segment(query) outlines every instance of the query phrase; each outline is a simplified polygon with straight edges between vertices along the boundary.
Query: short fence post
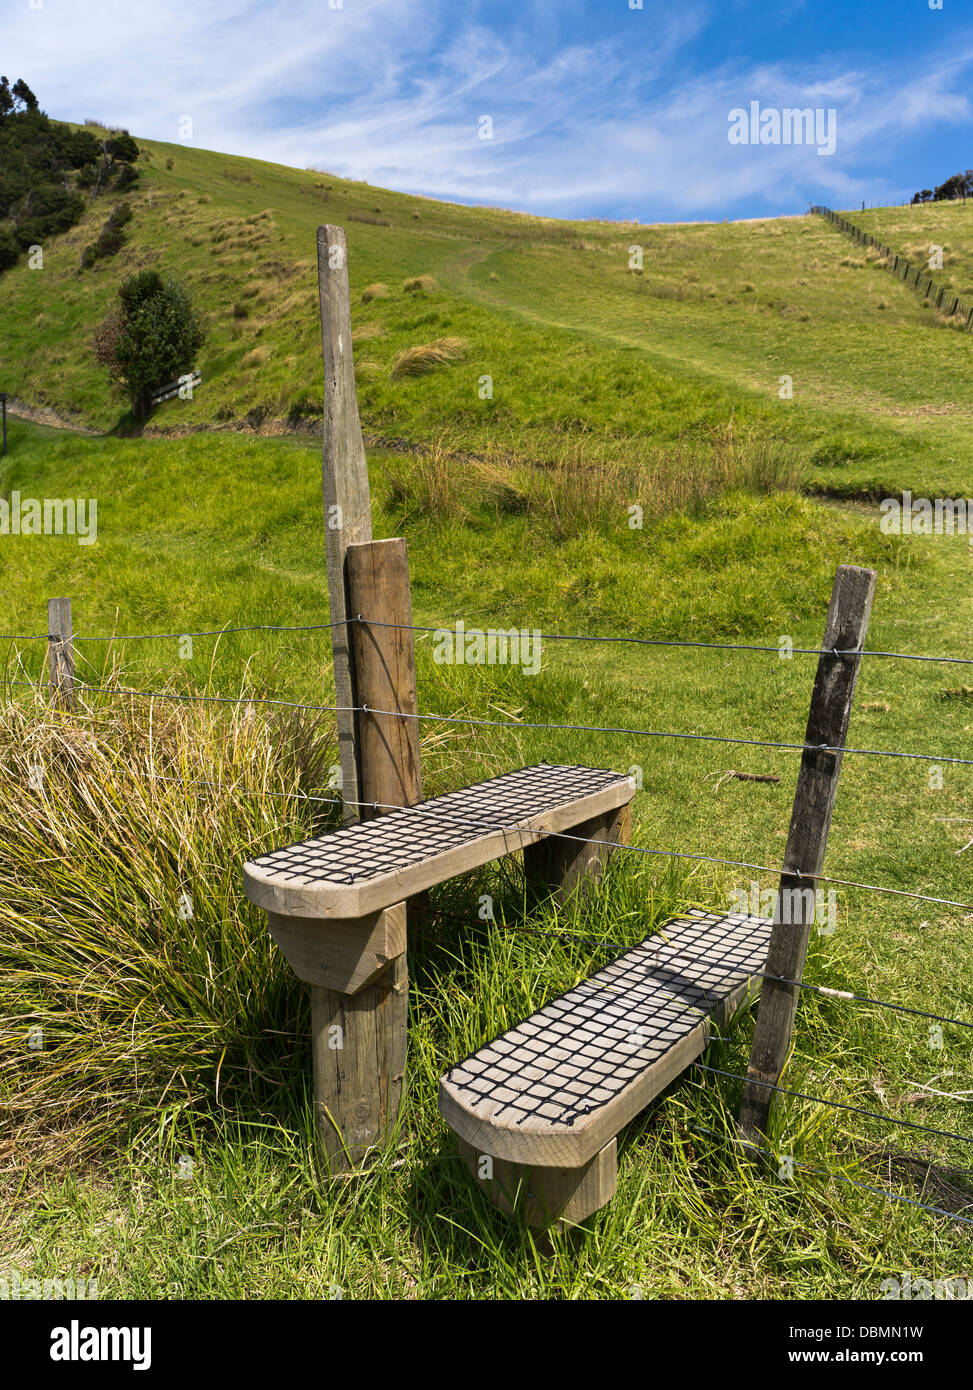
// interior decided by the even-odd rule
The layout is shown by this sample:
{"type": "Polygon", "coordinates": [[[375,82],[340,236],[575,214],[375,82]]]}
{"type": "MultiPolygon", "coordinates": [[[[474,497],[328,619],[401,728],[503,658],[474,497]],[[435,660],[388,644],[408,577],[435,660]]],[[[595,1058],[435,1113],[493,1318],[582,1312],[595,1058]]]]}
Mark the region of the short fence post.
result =
{"type": "Polygon", "coordinates": [[[70,598],[56,598],[48,600],[49,685],[53,700],[67,710],[75,707],[74,685],[74,664],[71,602],[70,598]]]}
{"type": "Polygon", "coordinates": [[[836,574],[814,686],[788,837],[739,1120],[740,1136],[751,1143],[766,1135],[771,1103],[788,1055],[811,927],[815,914],[817,881],[823,866],[856,683],[870,615],[876,578],[874,571],[852,566],[840,566],[836,574]]]}
{"type": "Polygon", "coordinates": [[[364,819],[388,808],[414,804],[422,798],[417,719],[397,716],[417,714],[415,659],[407,542],[401,538],[348,545],[346,568],[353,675],[354,703],[357,709],[357,741],[361,772],[361,814],[364,819]],[[392,711],[388,714],[375,714],[373,710],[392,711]]]}
{"type": "MultiPolygon", "coordinates": [[[[388,965],[353,993],[311,982],[315,1116],[322,1147],[333,1168],[358,1162],[370,1147],[385,1145],[394,1133],[405,1089],[408,1007],[408,978],[406,954],[406,908],[404,902],[380,912],[368,928],[371,939],[378,932],[389,956],[388,965]]],[[[351,687],[359,718],[355,743],[361,784],[361,819],[381,814],[390,807],[411,805],[422,798],[417,720],[398,716],[416,714],[415,657],[406,541],[395,539],[349,545],[345,559],[351,687]]],[[[327,921],[315,928],[327,937],[327,921]]]]}

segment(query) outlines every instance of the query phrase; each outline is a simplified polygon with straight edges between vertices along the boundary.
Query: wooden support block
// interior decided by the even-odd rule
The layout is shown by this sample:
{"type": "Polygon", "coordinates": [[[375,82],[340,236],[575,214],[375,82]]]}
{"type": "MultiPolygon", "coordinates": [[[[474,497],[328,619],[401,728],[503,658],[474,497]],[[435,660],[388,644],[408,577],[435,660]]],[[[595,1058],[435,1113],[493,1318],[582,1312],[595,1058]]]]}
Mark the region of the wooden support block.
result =
{"type": "Polygon", "coordinates": [[[347,580],[355,705],[359,707],[357,731],[362,790],[360,815],[363,820],[392,808],[411,806],[422,799],[414,649],[407,544],[402,538],[348,545],[345,562],[347,580]]]}
{"type": "Polygon", "coordinates": [[[629,842],[631,834],[631,803],[572,827],[568,835],[549,835],[524,849],[524,863],[529,899],[537,901],[553,891],[561,903],[566,903],[577,892],[591,887],[601,876],[612,850],[605,842],[616,844],[629,842]],[[584,843],[589,840],[601,843],[584,843]]]}
{"type": "Polygon", "coordinates": [[[507,1215],[517,1214],[531,1226],[564,1228],[579,1223],[608,1203],[615,1196],[617,1177],[617,1139],[613,1138],[583,1166],[578,1168],[562,1168],[527,1166],[492,1157],[479,1151],[476,1147],[458,1138],[460,1154],[488,1200],[507,1215]]]}
{"type": "Polygon", "coordinates": [[[295,974],[307,983],[349,995],[357,993],[406,950],[406,904],[401,903],[359,919],[317,919],[286,917],[269,912],[268,919],[271,936],[284,953],[295,974]]]}
{"type": "Polygon", "coordinates": [[[314,1106],[320,1149],[333,1172],[357,1165],[373,1147],[384,1147],[394,1136],[404,1093],[407,1044],[408,976],[405,955],[400,955],[372,983],[350,995],[311,985],[314,1106]]]}

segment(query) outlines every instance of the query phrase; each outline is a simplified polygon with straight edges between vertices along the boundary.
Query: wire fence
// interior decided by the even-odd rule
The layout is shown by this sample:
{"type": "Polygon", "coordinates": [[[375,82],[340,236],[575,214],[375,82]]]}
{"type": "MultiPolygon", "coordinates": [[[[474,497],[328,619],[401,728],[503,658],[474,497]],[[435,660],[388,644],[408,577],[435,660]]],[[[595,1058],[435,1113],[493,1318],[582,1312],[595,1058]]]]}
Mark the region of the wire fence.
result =
{"type": "Polygon", "coordinates": [[[973,308],[954,295],[944,286],[940,286],[927,271],[909,262],[907,258],[892,251],[890,247],[837,213],[822,205],[811,206],[811,212],[824,217],[862,246],[875,248],[886,261],[888,270],[912,286],[924,298],[931,298],[935,308],[949,317],[957,316],[965,319],[965,331],[973,331],[973,308]]]}
{"type": "MultiPolygon", "coordinates": [[[[916,1199],[890,1189],[876,1187],[853,1179],[830,1168],[823,1168],[797,1160],[791,1155],[746,1140],[730,1138],[704,1126],[693,1124],[690,1130],[695,1134],[702,1134],[716,1139],[723,1147],[767,1157],[779,1163],[781,1176],[789,1176],[792,1168],[839,1181],[866,1192],[883,1197],[887,1202],[895,1201],[910,1205],[956,1222],[973,1226],[973,1216],[965,1216],[958,1212],[916,1199]]],[[[923,1165],[926,1161],[911,1155],[896,1155],[898,1159],[923,1165]]],[[[973,1196],[966,1205],[973,1206],[973,1196]]]]}
{"type": "MultiPolygon", "coordinates": [[[[176,640],[256,632],[300,632],[327,631],[354,623],[426,633],[449,633],[451,628],[426,625],[390,623],[358,614],[353,617],[333,622],[301,625],[258,624],[231,626],[195,631],[122,634],[72,634],[72,643],[83,641],[109,643],[125,641],[176,640]]],[[[628,644],[727,651],[745,651],[781,654],[781,645],[707,642],[695,640],[613,634],[606,635],[584,634],[537,633],[541,641],[565,641],[601,644],[628,644]]],[[[831,649],[792,647],[787,650],[793,654],[821,656],[825,655],[891,658],[902,660],[937,663],[973,664],[973,659],[949,655],[932,655],[861,649],[831,649]]],[[[50,633],[17,634],[0,633],[0,641],[57,641],[50,633]]]]}
{"type": "MultiPolygon", "coordinates": [[[[376,709],[365,704],[348,706],[288,700],[258,695],[227,696],[194,691],[150,690],[76,681],[73,686],[91,696],[210,703],[231,706],[264,706],[338,714],[362,714],[468,726],[694,741],[808,753],[830,752],[879,758],[912,759],[973,767],[973,759],[938,753],[807,744],[681,731],[497,719],[376,709]]],[[[617,852],[742,868],[752,872],[894,896],[973,913],[973,903],[883,885],[799,871],[788,868],[675,849],[665,849],[561,832],[559,838],[617,852]]],[[[765,971],[749,971],[745,980],[772,980],[804,992],[863,1007],[873,1007],[963,1030],[973,1029],[973,1022],[856,991],[788,979],[765,971]]],[[[167,640],[256,632],[305,633],[334,630],[338,622],[296,625],[260,624],[228,626],[185,633],[78,634],[69,640],[72,653],[77,643],[167,640]]],[[[970,1136],[759,1080],[755,1083],[797,1100],[964,1144],[973,1143],[970,1136]]],[[[621,644],[781,654],[780,646],[632,636],[543,633],[540,640],[621,644]]],[[[359,811],[445,816],[432,802],[412,806],[358,801],[345,795],[328,797],[298,790],[277,792],[261,788],[256,794],[359,811]]],[[[952,654],[939,656],[888,651],[794,648],[792,654],[912,661],[966,665],[973,659],[952,654]]],[[[576,941],[601,949],[627,951],[632,945],[558,927],[512,926],[502,922],[494,924],[509,930],[576,941]]],[[[711,956],[698,958],[678,949],[666,956],[666,964],[700,965],[719,979],[740,978],[740,966],[711,956]]],[[[905,1201],[950,1219],[973,1224],[973,1219],[887,1190],[857,1183],[829,1170],[818,1170],[889,1199],[905,1201]]],[[[203,779],[150,774],[152,781],[204,787],[223,793],[247,791],[244,787],[203,779]]],[[[387,623],[357,615],[346,622],[410,629],[416,633],[449,632],[449,628],[387,623]]],[[[697,1060],[693,1065],[705,1072],[736,1083],[756,1080],[697,1060]]],[[[481,835],[487,829],[511,829],[453,815],[444,818],[481,835]]],[[[49,634],[0,634],[0,641],[58,641],[49,634]]],[[[31,680],[7,679],[4,684],[39,691],[39,685],[31,680]]],[[[703,1017],[697,1004],[684,1007],[703,1017]]],[[[451,914],[435,911],[433,915],[450,919],[451,914]]]]}

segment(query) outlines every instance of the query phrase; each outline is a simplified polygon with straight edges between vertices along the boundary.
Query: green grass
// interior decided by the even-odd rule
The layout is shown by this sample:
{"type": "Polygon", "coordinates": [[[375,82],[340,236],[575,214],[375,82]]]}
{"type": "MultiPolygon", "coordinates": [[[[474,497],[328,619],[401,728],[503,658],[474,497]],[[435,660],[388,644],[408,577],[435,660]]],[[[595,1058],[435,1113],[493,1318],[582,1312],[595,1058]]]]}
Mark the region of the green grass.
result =
{"type": "Polygon", "coordinates": [[[943,202],[883,209],[848,214],[850,220],[865,230],[881,236],[894,252],[905,255],[914,265],[928,265],[933,246],[939,246],[944,254],[942,270],[929,270],[936,284],[945,286],[968,304],[973,303],[973,200],[966,202],[943,202]]]}
{"type": "Polygon", "coordinates": [[[878,269],[849,265],[858,249],[820,217],[674,226],[562,222],[411,197],[324,175],[172,145],[146,142],[127,248],[89,271],[78,270],[78,256],[104,218],[105,206],[93,204],[81,225],[47,247],[42,271],[19,266],[4,276],[5,331],[0,350],[0,378],[12,395],[100,428],[132,426],[91,351],[91,336],[125,274],[152,263],[186,282],[206,318],[210,336],[199,363],[204,381],[194,400],[169,402],[154,414],[150,429],[175,430],[243,423],[278,430],[320,416],[322,392],[314,260],[316,226],[326,220],[347,226],[354,327],[380,331],[355,349],[363,426],[369,437],[423,443],[447,429],[460,452],[493,450],[535,464],[558,456],[567,441],[600,456],[652,451],[662,461],[676,447],[701,440],[733,411],[741,429],[802,446],[808,486],[855,495],[889,491],[907,452],[914,484],[961,487],[968,470],[953,446],[973,385],[973,339],[954,334],[912,291],[878,269]],[[441,338],[459,337],[469,345],[463,359],[424,376],[392,378],[398,354],[441,338]],[[362,301],[363,292],[377,282],[387,286],[388,296],[362,301]],[[406,283],[431,275],[435,287],[408,293],[406,283]],[[642,272],[629,269],[631,246],[643,247],[642,272]],[[793,399],[778,398],[780,376],[793,379],[793,399]],[[389,227],[353,220],[378,209],[389,227]],[[492,397],[480,394],[486,376],[493,380],[492,397]]]}
{"type": "MultiPolygon", "coordinates": [[[[656,228],[564,223],[429,202],[305,172],[152,144],[125,252],[87,273],[75,269],[85,227],[46,250],[44,271],[7,274],[0,382],[14,395],[119,433],[99,438],[13,421],[0,495],[97,497],[99,541],[0,536],[0,631],[45,634],[45,599],[70,594],[83,681],[331,704],[328,632],[230,634],[180,643],[180,633],[247,624],[328,622],[318,444],[295,427],[321,412],[313,230],[324,219],[348,225],[362,423],[369,438],[374,534],[408,537],[415,621],[683,639],[817,646],[836,564],[867,564],[879,571],[870,648],[970,656],[967,537],[883,537],[875,499],[887,494],[971,495],[970,339],[952,331],[886,271],[843,263],[856,248],[821,219],[656,228]],[[186,280],[211,321],[196,400],[165,405],[136,438],[86,347],[124,272],[157,260],[186,280]],[[466,355],[421,376],[391,377],[398,353],[444,338],[463,338],[466,355]],[[156,642],[90,639],[140,631],[174,634],[156,642]],[[644,246],[643,274],[628,270],[628,247],[644,246]],[[776,395],[783,374],[793,376],[793,401],[776,395]]],[[[14,684],[0,736],[2,1082],[5,1263],[24,1274],[96,1274],[104,1297],[440,1297],[875,1297],[883,1277],[969,1275],[969,1230],[841,1181],[841,1177],[954,1206],[970,1191],[968,1146],[790,1100],[778,1107],[774,1143],[805,1165],[792,1183],[742,1167],[729,1144],[736,1084],[696,1070],[675,1084],[622,1136],[618,1196],[580,1236],[544,1251],[474,1193],[435,1106],[436,1080],[449,1063],[604,960],[604,948],[563,943],[566,931],[627,943],[682,903],[724,906],[748,870],[629,854],[580,921],[536,913],[524,935],[519,870],[510,862],[442,889],[442,916],[411,942],[410,1105],[395,1149],[352,1178],[328,1179],[312,1157],[305,1000],[239,888],[244,848],[305,834],[307,809],[283,795],[296,787],[328,794],[330,731],[311,741],[266,705],[246,724],[222,710],[101,698],[75,723],[33,706],[27,688],[14,684]],[[186,791],[151,780],[162,766],[224,787],[186,791]],[[29,1055],[24,1032],[38,1019],[62,1048],[29,1055]],[[46,802],[23,785],[36,757],[50,770],[46,802]],[[197,909],[188,924],[168,911],[189,879],[197,909]],[[501,925],[476,920],[482,891],[502,905],[501,925]]],[[[641,770],[634,843],[769,865],[781,862],[797,768],[786,750],[528,728],[544,722],[802,741],[814,658],[545,641],[541,673],[437,665],[422,634],[417,639],[419,710],[453,718],[421,725],[427,795],[539,759],[641,770]],[[729,769],[774,774],[776,784],[722,779],[729,769]],[[510,720],[512,728],[470,727],[472,718],[510,720]]],[[[785,1085],[962,1134],[968,1127],[970,1040],[955,1028],[933,1049],[927,1021],[805,992],[785,1085]]],[[[827,860],[831,874],[970,902],[970,769],[946,764],[939,789],[925,761],[847,755],[827,860]]],[[[973,1015],[967,960],[970,913],[841,888],[837,934],[812,939],[809,981],[967,1019],[973,1015]]],[[[862,670],[850,744],[970,757],[969,668],[874,659],[862,670]]],[[[37,680],[46,643],[5,639],[7,680],[37,680]]],[[[708,1061],[737,1074],[745,1069],[752,1016],[745,1013],[708,1061]]]]}
{"type": "MultiPolygon", "coordinates": [[[[45,1170],[38,1138],[28,1175],[8,1148],[9,1180],[19,1192],[7,1233],[21,1272],[78,1266],[119,1296],[307,1296],[516,1297],[708,1296],[873,1297],[881,1278],[907,1267],[945,1278],[967,1267],[964,1229],[802,1169],[794,1187],[747,1172],[726,1146],[735,1085],[697,1072],[675,1086],[624,1134],[619,1193],[574,1254],[564,1241],[549,1255],[472,1193],[435,1106],[435,1081],[449,1063],[604,959],[604,954],[476,922],[479,893],[493,891],[510,926],[520,922],[516,868],[486,873],[443,891],[448,919],[411,947],[413,1066],[408,1117],[395,1155],[353,1180],[323,1178],[312,1161],[302,998],[238,887],[243,846],[302,835],[300,807],[281,815],[264,780],[226,793],[172,791],[165,800],[206,883],[192,936],[171,941],[164,969],[186,985],[164,1038],[146,1029],[139,1095],[105,1061],[130,1035],[88,1010],[69,1054],[99,1056],[88,1085],[66,1083],[77,1104],[102,1084],[94,1158],[83,1125],[65,1127],[66,1150],[45,1170]],[[256,1025],[242,1019],[240,997],[267,1035],[251,1055],[262,1077],[256,1093],[230,1084],[256,1025]],[[213,976],[205,1008],[193,1002],[193,982],[213,976]],[[240,991],[240,955],[259,989],[240,991]],[[178,1178],[183,1154],[195,1158],[192,1180],[178,1178]]],[[[970,562],[964,538],[883,538],[871,514],[784,493],[733,493],[634,530],[599,520],[564,537],[550,520],[481,503],[466,521],[402,515],[387,474],[400,457],[372,458],[376,534],[406,533],[410,543],[416,623],[519,624],[557,630],[817,644],[836,560],[873,564],[880,572],[870,644],[879,649],[969,652],[966,615],[951,599],[970,562]]],[[[16,423],[7,479],[107,498],[94,548],[24,537],[4,540],[4,623],[43,631],[43,595],[72,592],[78,631],[130,630],[191,631],[228,622],[327,620],[316,449],[301,441],[195,436],[174,440],[78,439],[16,423]]],[[[814,664],[806,657],[546,643],[541,674],[435,665],[428,636],[418,639],[420,709],[451,716],[682,730],[801,741],[814,664]]],[[[429,794],[539,758],[642,769],[634,842],[768,864],[780,861],[796,770],[794,755],[773,750],[442,723],[423,725],[423,771],[429,794]],[[777,774],[780,784],[718,782],[728,768],[777,774]]],[[[786,1085],[964,1133],[965,1104],[919,1090],[963,1091],[970,1061],[967,1038],[947,1028],[942,1051],[930,1050],[924,1021],[805,994],[786,1085]]],[[[945,767],[943,790],[930,790],[925,763],[847,757],[828,859],[832,874],[969,900],[969,875],[961,851],[973,819],[967,769],[945,767]]],[[[837,936],[813,941],[809,980],[966,1018],[973,1002],[963,966],[968,925],[961,912],[840,889],[837,936]]],[[[129,959],[141,921],[106,883],[152,881],[154,898],[167,903],[186,882],[186,854],[158,854],[166,835],[156,815],[111,842],[123,864],[106,869],[97,833],[73,869],[10,835],[4,882],[16,852],[27,901],[7,898],[7,921],[56,923],[62,952],[98,932],[129,959]]],[[[249,691],[277,698],[331,700],[326,634],[254,634],[196,640],[193,661],[180,662],[177,641],[115,644],[107,663],[126,684],[238,694],[243,671],[249,691]]],[[[970,722],[960,668],[873,661],[862,672],[852,744],[968,756],[970,722]]],[[[963,1146],[792,1101],[781,1108],[777,1143],[800,1162],[882,1188],[890,1184],[875,1152],[919,1153],[943,1166],[920,1186],[893,1164],[892,1186],[941,1205],[950,1167],[969,1167],[963,1146]]],[[[584,923],[566,926],[611,941],[636,939],[671,902],[723,903],[750,875],[706,864],[670,879],[666,861],[634,857],[584,923]]],[[[119,776],[139,783],[140,701],[127,737],[95,701],[93,721],[119,776]]],[[[62,958],[32,980],[31,1018],[47,1007],[55,1038],[65,1026],[60,994],[44,981],[72,977],[62,958]]],[[[191,726],[183,770],[218,781],[224,755],[191,726]]],[[[746,1018],[709,1063],[738,1073],[746,1066],[746,1018]]],[[[36,645],[12,643],[7,667],[39,673],[36,645]]],[[[115,802],[144,817],[155,803],[125,780],[115,802]]],[[[104,647],[80,641],[94,681],[103,680],[104,647]]],[[[131,985],[108,1018],[133,1011],[131,985]]],[[[7,811],[22,818],[21,778],[7,811]]],[[[152,1018],[167,996],[152,990],[152,1018]]]]}

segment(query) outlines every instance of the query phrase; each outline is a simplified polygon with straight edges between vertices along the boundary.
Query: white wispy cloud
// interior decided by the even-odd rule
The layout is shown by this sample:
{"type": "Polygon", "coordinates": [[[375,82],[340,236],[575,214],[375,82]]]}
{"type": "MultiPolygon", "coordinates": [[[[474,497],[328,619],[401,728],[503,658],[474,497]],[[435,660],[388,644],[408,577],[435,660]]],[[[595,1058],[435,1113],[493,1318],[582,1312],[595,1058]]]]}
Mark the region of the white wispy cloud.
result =
{"type": "Polygon", "coordinates": [[[334,10],[323,0],[197,0],[191,7],[162,7],[157,0],[104,0],[72,7],[48,0],[40,11],[23,7],[5,16],[4,65],[11,77],[25,75],[51,114],[78,120],[90,116],[125,126],[143,137],[176,141],[183,116],[193,118],[193,144],[300,166],[315,163],[347,176],[425,194],[567,215],[618,209],[643,218],[714,215],[748,202],[796,210],[825,193],[846,204],[860,192],[875,195],[877,175],[897,143],[970,121],[973,30],[965,43],[863,70],[835,57],[802,64],[701,63],[697,43],[714,21],[714,9],[697,1],[622,14],[610,37],[588,45],[560,40],[575,1],[527,0],[516,27],[499,32],[488,26],[489,6],[433,0],[346,0],[334,10]],[[809,147],[733,147],[727,142],[728,112],[753,100],[765,106],[834,107],[838,114],[838,151],[825,159],[809,147]],[[478,122],[484,114],[493,118],[493,139],[480,140],[478,122]]]}

